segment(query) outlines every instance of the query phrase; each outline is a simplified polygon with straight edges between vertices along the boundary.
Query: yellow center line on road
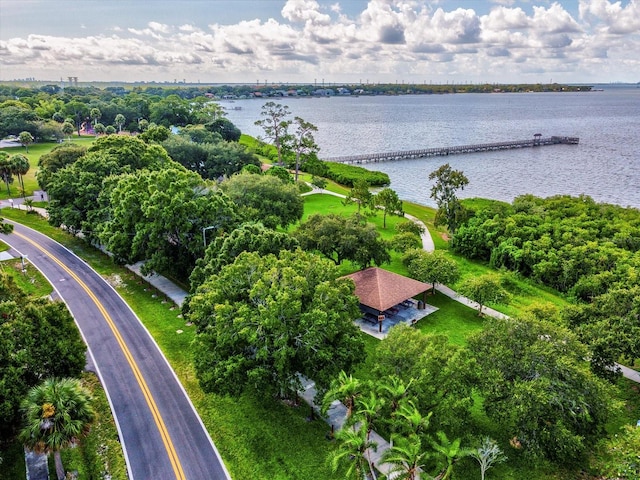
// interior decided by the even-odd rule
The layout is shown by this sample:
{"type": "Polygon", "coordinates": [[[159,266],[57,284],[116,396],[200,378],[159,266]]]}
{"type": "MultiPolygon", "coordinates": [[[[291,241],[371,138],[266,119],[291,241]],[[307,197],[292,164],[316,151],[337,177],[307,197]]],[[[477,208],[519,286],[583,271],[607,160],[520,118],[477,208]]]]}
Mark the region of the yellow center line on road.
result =
{"type": "Polygon", "coordinates": [[[186,480],[185,474],[164,422],[146,382],[130,351],[112,319],[102,304],[95,295],[89,288],[77,275],[50,252],[29,238],[24,235],[14,231],[13,234],[27,241],[37,248],[59,265],[63,269],[78,283],[93,301],[104,317],[111,330],[118,342],[135,376],[153,416],[160,433],[175,474],[177,480],[186,480]]]}

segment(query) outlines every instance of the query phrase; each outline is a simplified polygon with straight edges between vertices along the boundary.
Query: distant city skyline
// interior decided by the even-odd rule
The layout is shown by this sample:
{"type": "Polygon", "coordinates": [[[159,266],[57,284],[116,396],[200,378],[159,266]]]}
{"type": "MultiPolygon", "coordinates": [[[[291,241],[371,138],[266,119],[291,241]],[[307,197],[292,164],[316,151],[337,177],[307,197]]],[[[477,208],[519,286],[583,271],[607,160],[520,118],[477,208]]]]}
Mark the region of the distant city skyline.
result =
{"type": "Polygon", "coordinates": [[[560,0],[448,0],[430,1],[408,0],[251,0],[153,0],[143,1],[0,0],[0,80],[29,79],[56,81],[77,77],[80,82],[96,81],[218,83],[482,83],[599,83],[640,81],[640,0],[560,0]]]}

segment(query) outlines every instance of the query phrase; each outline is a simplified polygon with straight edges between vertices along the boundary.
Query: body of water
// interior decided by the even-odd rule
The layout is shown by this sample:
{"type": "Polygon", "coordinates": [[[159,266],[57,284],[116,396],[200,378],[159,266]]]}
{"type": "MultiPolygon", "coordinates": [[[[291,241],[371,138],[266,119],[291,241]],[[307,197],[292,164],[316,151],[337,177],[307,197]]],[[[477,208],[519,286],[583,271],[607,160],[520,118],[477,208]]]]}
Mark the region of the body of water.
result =
{"type": "Polygon", "coordinates": [[[325,157],[528,139],[538,132],[545,136],[580,136],[580,145],[564,145],[367,164],[366,168],[386,172],[391,180],[391,186],[403,199],[431,206],[429,174],[445,162],[466,174],[470,184],[458,194],[460,198],[480,197],[511,201],[518,195],[529,193],[542,197],[560,194],[586,194],[598,201],[640,208],[640,89],[635,86],[612,86],[596,92],[554,93],[464,94],[442,95],[310,98],[285,97],[275,100],[246,100],[220,103],[228,110],[228,118],[245,133],[257,137],[263,135],[262,129],[254,125],[265,101],[275,101],[288,106],[293,116],[298,116],[318,127],[315,137],[320,149],[320,158],[325,157]]]}

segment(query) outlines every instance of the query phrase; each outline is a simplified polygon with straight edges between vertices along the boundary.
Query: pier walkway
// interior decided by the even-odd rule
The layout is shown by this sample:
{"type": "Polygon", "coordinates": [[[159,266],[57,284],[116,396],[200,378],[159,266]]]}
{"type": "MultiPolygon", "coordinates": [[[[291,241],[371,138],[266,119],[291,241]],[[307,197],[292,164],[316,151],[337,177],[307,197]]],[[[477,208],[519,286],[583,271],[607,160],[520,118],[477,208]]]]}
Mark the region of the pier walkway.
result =
{"type": "Polygon", "coordinates": [[[543,138],[540,134],[536,134],[533,139],[469,145],[411,150],[394,152],[378,153],[333,157],[325,158],[324,160],[338,163],[355,164],[362,164],[398,160],[425,158],[433,156],[443,156],[501,150],[524,148],[564,144],[569,145],[575,145],[579,144],[579,137],[555,136],[543,138]]]}

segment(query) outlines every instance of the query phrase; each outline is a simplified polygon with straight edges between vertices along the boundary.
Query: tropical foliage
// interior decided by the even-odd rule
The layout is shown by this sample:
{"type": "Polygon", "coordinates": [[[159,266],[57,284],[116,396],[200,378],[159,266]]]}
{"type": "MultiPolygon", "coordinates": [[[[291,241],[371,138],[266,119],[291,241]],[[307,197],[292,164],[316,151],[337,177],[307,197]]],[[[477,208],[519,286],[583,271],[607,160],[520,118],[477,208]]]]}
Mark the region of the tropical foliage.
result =
{"type": "Polygon", "coordinates": [[[83,437],[87,435],[95,415],[91,403],[91,397],[78,380],[71,378],[58,379],[46,379],[43,383],[32,388],[22,403],[23,419],[24,424],[19,436],[26,447],[39,453],[53,453],[55,461],[57,478],[63,480],[66,476],[61,457],[60,450],[74,445],[83,437]]]}

